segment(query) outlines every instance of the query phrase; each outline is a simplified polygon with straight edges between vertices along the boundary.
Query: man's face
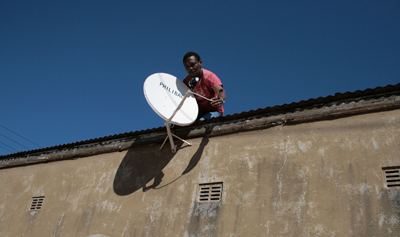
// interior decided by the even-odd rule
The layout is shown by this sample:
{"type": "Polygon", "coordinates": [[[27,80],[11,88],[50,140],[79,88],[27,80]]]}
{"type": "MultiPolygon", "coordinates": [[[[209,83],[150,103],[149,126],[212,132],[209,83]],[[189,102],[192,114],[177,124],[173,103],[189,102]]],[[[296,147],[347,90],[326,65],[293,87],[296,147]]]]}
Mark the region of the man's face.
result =
{"type": "Polygon", "coordinates": [[[191,56],[187,58],[186,58],[184,62],[184,65],[187,72],[192,78],[197,77],[201,77],[201,71],[202,61],[197,61],[197,60],[195,56],[191,56]]]}

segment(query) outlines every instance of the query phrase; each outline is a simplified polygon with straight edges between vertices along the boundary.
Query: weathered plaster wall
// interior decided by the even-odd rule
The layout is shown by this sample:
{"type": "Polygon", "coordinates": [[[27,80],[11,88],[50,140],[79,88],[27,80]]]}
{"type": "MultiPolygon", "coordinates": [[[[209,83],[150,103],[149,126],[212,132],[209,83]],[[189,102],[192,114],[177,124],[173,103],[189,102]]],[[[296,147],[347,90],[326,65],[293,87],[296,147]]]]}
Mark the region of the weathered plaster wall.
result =
{"type": "Polygon", "coordinates": [[[159,145],[137,148],[122,152],[112,153],[77,159],[0,170],[0,236],[228,236],[400,236],[400,189],[385,189],[382,166],[400,166],[400,110],[290,126],[284,126],[216,137],[192,139],[193,146],[181,145],[176,154],[172,154],[168,145],[158,152],[159,145]],[[196,203],[199,183],[223,181],[222,202],[204,204],[196,203]],[[38,211],[28,211],[33,196],[45,196],[43,208],[38,211]]]}

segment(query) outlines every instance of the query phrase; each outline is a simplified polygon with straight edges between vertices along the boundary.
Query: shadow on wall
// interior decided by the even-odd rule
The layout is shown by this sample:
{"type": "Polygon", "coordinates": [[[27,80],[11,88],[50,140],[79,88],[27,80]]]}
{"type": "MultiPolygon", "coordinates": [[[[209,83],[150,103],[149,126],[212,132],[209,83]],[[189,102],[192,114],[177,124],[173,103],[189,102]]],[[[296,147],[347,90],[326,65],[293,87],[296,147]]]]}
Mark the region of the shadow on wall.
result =
{"type": "MultiPolygon", "coordinates": [[[[129,150],[123,159],[115,175],[113,187],[116,194],[122,196],[131,194],[142,188],[144,193],[145,192],[150,189],[160,189],[174,182],[184,175],[188,173],[197,165],[201,158],[204,149],[209,141],[208,137],[204,136],[198,149],[191,159],[188,165],[179,177],[173,181],[161,187],[158,187],[164,176],[163,170],[171,160],[172,160],[176,153],[172,153],[169,144],[165,144],[162,150],[159,150],[159,144],[148,147],[133,148],[129,150]],[[154,179],[153,185],[146,186],[147,183],[154,179]]],[[[178,147],[182,147],[182,142],[173,140],[178,147]]],[[[212,128],[209,128],[206,133],[207,135],[212,128]]],[[[179,152],[179,148],[176,151],[179,152]]]]}
{"type": "Polygon", "coordinates": [[[146,147],[130,149],[125,156],[120,165],[115,175],[113,187],[116,194],[122,196],[131,194],[141,188],[144,188],[147,183],[157,176],[159,179],[162,173],[162,169],[169,163],[175,154],[167,147],[160,150],[158,146],[154,146],[150,147],[146,147]]]}
{"type": "Polygon", "coordinates": [[[203,137],[203,138],[200,144],[199,148],[193,156],[190,161],[188,165],[184,171],[183,170],[182,175],[184,175],[188,173],[197,165],[200,160],[205,147],[208,143],[209,141],[208,137],[203,137]]]}
{"type": "MultiPolygon", "coordinates": [[[[160,187],[156,187],[161,183],[161,178],[160,180],[157,176],[155,179],[154,184],[146,188],[144,188],[144,191],[146,191],[151,188],[156,189],[160,189],[171,184],[176,181],[184,175],[188,173],[197,165],[201,158],[203,151],[205,147],[208,143],[209,141],[208,137],[203,137],[203,138],[198,149],[190,160],[189,164],[188,165],[179,177],[178,177],[174,180],[160,187]]],[[[164,175],[161,171],[162,175],[163,177],[164,175]]]]}

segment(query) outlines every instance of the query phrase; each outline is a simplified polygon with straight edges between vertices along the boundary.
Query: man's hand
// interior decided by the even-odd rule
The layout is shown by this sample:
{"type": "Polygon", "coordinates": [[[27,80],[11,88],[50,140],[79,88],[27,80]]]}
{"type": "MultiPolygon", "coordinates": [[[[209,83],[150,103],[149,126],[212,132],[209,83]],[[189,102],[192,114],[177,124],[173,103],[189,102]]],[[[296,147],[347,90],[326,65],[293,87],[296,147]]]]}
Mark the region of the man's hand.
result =
{"type": "Polygon", "coordinates": [[[221,107],[224,103],[223,99],[221,98],[212,98],[211,105],[214,107],[221,107]]]}
{"type": "Polygon", "coordinates": [[[213,89],[215,92],[217,96],[214,98],[212,98],[211,104],[213,107],[217,107],[217,108],[222,106],[225,102],[225,100],[226,96],[225,91],[222,86],[223,85],[217,85],[219,86],[215,86],[213,89]]]}

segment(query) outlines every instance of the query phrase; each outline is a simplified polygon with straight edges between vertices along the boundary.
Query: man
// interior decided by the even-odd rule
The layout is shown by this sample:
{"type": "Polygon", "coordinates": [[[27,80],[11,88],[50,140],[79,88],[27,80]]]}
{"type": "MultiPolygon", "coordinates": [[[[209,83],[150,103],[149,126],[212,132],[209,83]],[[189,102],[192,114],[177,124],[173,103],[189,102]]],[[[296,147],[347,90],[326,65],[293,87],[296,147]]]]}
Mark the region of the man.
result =
{"type": "Polygon", "coordinates": [[[221,82],[219,78],[215,74],[210,71],[201,68],[203,63],[200,57],[197,53],[193,52],[189,52],[184,55],[183,59],[183,63],[188,74],[183,81],[192,91],[201,96],[196,95],[195,96],[199,109],[199,114],[197,119],[203,120],[205,119],[209,119],[221,116],[224,112],[223,105],[225,102],[226,96],[225,91],[221,82]],[[203,96],[212,100],[212,101],[200,97],[203,96]]]}

